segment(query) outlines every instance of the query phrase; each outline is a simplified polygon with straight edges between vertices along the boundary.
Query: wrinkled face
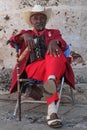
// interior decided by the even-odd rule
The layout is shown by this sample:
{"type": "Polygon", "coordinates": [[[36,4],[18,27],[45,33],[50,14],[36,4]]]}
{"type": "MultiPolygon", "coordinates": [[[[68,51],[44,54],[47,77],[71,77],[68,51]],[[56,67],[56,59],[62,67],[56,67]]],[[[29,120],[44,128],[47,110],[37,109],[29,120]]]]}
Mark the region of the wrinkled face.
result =
{"type": "Polygon", "coordinates": [[[35,14],[30,17],[30,20],[33,27],[38,31],[42,31],[45,27],[47,18],[46,15],[39,13],[37,14],[35,14]]]}

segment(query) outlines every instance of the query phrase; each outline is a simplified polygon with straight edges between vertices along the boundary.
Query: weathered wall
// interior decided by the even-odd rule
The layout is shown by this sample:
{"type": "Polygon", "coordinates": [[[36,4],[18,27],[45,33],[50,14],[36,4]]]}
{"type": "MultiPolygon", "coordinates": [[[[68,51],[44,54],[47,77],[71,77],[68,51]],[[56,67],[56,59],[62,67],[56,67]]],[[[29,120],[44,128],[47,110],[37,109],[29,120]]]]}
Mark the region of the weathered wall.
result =
{"type": "Polygon", "coordinates": [[[48,7],[52,7],[53,11],[52,17],[47,25],[48,28],[57,28],[61,31],[63,36],[67,43],[71,45],[71,50],[73,50],[78,53],[82,56],[86,65],[87,57],[87,36],[86,38],[87,32],[87,0],[42,0],[44,1],[38,0],[0,0],[0,68],[4,67],[9,68],[13,68],[13,67],[15,63],[15,51],[8,45],[7,47],[6,42],[13,33],[18,33],[21,29],[25,29],[29,28],[25,21],[23,17],[23,13],[25,9],[32,7],[35,3],[39,3],[48,7]]]}

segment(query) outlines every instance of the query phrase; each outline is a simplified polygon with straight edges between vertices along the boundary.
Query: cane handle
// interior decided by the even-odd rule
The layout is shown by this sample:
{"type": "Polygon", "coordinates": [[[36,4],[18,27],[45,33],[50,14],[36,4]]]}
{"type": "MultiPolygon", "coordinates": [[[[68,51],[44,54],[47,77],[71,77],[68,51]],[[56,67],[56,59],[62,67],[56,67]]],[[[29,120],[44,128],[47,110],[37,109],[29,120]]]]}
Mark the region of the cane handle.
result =
{"type": "Polygon", "coordinates": [[[23,52],[19,57],[18,60],[19,62],[23,60],[26,55],[30,50],[29,47],[26,47],[26,48],[23,52]]]}

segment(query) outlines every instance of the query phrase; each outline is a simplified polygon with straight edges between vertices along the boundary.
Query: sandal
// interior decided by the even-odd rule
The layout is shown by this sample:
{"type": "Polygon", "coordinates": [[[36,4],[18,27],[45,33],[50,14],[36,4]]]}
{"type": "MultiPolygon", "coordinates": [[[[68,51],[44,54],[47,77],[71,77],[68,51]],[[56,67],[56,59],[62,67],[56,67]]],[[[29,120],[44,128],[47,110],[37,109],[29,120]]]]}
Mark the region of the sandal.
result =
{"type": "Polygon", "coordinates": [[[54,128],[58,128],[62,127],[63,124],[62,123],[61,119],[59,119],[56,113],[53,113],[49,116],[47,116],[47,123],[50,127],[54,128]]]}

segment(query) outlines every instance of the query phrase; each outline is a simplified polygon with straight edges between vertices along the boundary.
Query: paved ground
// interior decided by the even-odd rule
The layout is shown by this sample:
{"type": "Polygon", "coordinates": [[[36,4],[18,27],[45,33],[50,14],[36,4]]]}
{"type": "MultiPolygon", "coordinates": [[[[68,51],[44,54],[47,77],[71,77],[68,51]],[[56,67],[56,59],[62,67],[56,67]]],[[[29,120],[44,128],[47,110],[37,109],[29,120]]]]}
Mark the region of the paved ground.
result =
{"type": "MultiPolygon", "coordinates": [[[[46,114],[47,108],[46,104],[34,104],[28,103],[22,104],[22,121],[19,121],[18,118],[18,114],[15,119],[14,117],[13,119],[13,113],[14,107],[16,103],[14,94],[11,98],[10,95],[0,95],[0,130],[38,130],[44,129],[42,130],[49,130],[53,129],[46,125],[46,114]]],[[[66,103],[62,102],[59,108],[59,110],[58,114],[61,118],[63,121],[63,127],[59,129],[64,130],[87,130],[87,104],[79,104],[75,103],[74,105],[69,104],[71,103],[66,103]]]]}

